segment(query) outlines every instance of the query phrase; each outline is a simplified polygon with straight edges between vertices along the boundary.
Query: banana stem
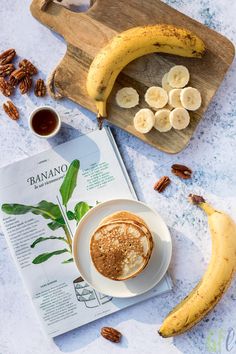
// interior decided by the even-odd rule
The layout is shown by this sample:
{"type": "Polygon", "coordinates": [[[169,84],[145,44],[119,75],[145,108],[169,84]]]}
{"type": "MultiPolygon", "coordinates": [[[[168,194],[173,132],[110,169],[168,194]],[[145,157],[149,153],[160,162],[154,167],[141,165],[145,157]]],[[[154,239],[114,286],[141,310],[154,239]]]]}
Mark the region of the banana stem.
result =
{"type": "Polygon", "coordinates": [[[204,201],[206,200],[201,196],[190,194],[189,197],[189,201],[198,206],[205,211],[208,216],[214,213],[215,211],[215,209],[210,205],[204,201]]]}
{"type": "Polygon", "coordinates": [[[106,107],[106,102],[104,101],[98,101],[97,100],[96,105],[98,111],[97,118],[99,130],[101,130],[103,125],[103,121],[106,116],[107,118],[106,107]]]}
{"type": "Polygon", "coordinates": [[[101,130],[103,126],[103,123],[104,117],[103,117],[98,114],[97,117],[98,126],[99,130],[101,130]]]}

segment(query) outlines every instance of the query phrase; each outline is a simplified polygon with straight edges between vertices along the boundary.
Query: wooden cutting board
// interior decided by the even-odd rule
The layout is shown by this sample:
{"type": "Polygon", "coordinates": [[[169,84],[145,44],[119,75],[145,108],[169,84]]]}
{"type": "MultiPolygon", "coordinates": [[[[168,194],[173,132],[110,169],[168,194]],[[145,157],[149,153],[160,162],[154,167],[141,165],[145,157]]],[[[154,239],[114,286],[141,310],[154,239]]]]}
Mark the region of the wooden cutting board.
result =
{"type": "MultiPolygon", "coordinates": [[[[193,31],[204,40],[207,50],[203,59],[182,58],[175,56],[160,54],[151,54],[138,59],[128,65],[118,78],[108,103],[108,120],[113,124],[127,131],[155,147],[169,153],[176,153],[182,150],[188,143],[222,80],[234,57],[234,46],[228,39],[158,0],[116,0],[96,0],[93,6],[85,13],[75,13],[55,3],[50,3],[45,11],[41,10],[42,0],[32,0],[31,11],[34,17],[51,29],[62,35],[67,43],[67,51],[64,57],[56,69],[54,82],[57,90],[62,96],[67,97],[92,111],[97,112],[94,103],[89,97],[85,88],[87,74],[91,61],[99,50],[116,34],[134,26],[161,23],[166,23],[185,27],[193,31]],[[161,77],[175,64],[182,64],[188,66],[191,76],[190,85],[199,89],[202,93],[203,103],[201,108],[196,112],[191,112],[191,123],[185,130],[177,131],[173,129],[166,133],[160,133],[154,129],[146,135],[141,134],[135,131],[132,122],[134,114],[141,108],[147,107],[143,98],[145,92],[148,87],[155,85],[161,86],[161,77]],[[141,98],[140,106],[127,110],[118,107],[115,101],[115,93],[123,86],[130,86],[136,88],[141,98]]],[[[49,48],[49,54],[53,48],[49,48]]]]}

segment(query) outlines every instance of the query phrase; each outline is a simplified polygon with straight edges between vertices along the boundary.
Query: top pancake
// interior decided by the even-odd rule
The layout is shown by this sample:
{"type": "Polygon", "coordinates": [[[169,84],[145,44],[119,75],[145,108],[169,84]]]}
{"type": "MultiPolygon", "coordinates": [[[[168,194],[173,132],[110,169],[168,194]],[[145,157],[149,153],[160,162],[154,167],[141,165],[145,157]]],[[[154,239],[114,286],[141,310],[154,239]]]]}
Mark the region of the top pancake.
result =
{"type": "Polygon", "coordinates": [[[99,225],[101,225],[112,222],[117,221],[127,221],[136,223],[141,225],[147,228],[148,229],[147,225],[145,223],[141,218],[134,214],[127,211],[119,211],[117,212],[112,214],[106,217],[101,221],[99,225]]]}
{"type": "Polygon", "coordinates": [[[99,226],[92,236],[90,246],[90,251],[93,262],[97,270],[104,276],[114,280],[125,280],[133,277],[139,274],[146,266],[150,258],[153,247],[153,241],[152,236],[147,226],[143,220],[137,216],[129,212],[121,211],[108,216],[102,220],[99,226]]]}

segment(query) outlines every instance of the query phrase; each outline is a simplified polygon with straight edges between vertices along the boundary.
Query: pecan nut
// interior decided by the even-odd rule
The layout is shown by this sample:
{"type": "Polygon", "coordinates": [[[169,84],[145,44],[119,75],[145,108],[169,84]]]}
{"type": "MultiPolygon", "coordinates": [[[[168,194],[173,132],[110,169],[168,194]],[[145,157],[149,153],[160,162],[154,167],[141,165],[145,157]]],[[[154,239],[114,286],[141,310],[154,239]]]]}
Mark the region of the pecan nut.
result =
{"type": "Polygon", "coordinates": [[[11,73],[10,78],[9,80],[12,85],[12,86],[16,86],[20,80],[24,78],[26,74],[24,70],[21,68],[15,70],[11,73]]]}
{"type": "Polygon", "coordinates": [[[32,80],[30,76],[28,75],[26,75],[20,82],[19,87],[21,94],[24,94],[28,92],[32,86],[32,80]]]}
{"type": "Polygon", "coordinates": [[[11,96],[12,92],[13,94],[14,87],[2,77],[0,77],[0,91],[3,95],[7,97],[11,96]]]}
{"type": "Polygon", "coordinates": [[[6,114],[13,120],[18,120],[19,118],[19,112],[15,105],[14,105],[12,101],[7,101],[7,102],[3,104],[3,108],[6,114]]]}
{"type": "Polygon", "coordinates": [[[37,68],[28,60],[27,59],[23,59],[19,64],[19,67],[23,69],[26,73],[26,74],[31,75],[36,75],[38,72],[37,68]]]}
{"type": "Polygon", "coordinates": [[[154,186],[154,190],[158,191],[159,193],[163,192],[166,188],[171,182],[171,181],[168,176],[164,176],[162,177],[156,182],[154,186]]]}
{"type": "Polygon", "coordinates": [[[7,64],[3,65],[0,65],[0,76],[3,77],[10,75],[15,69],[14,65],[12,64],[7,64]]]}
{"type": "Polygon", "coordinates": [[[16,54],[16,51],[13,49],[9,49],[0,54],[0,65],[2,65],[10,63],[12,61],[16,54]]]}
{"type": "Polygon", "coordinates": [[[108,340],[116,343],[120,342],[122,334],[117,330],[111,327],[103,327],[101,330],[101,334],[104,338],[108,340]]]}
{"type": "Polygon", "coordinates": [[[36,82],[34,91],[36,96],[39,97],[44,97],[46,94],[46,86],[43,80],[42,79],[38,79],[36,82]]]}
{"type": "Polygon", "coordinates": [[[190,179],[192,175],[192,170],[186,166],[184,165],[179,164],[176,164],[172,165],[171,169],[172,173],[181,178],[186,179],[190,179]]]}

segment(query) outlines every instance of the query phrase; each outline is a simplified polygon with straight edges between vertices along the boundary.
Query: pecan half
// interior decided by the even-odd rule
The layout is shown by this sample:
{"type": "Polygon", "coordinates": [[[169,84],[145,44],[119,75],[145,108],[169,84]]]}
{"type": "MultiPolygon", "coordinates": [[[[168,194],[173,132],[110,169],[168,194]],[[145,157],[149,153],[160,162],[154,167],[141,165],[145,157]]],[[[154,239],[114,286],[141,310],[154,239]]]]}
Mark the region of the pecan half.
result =
{"type": "Polygon", "coordinates": [[[13,94],[14,87],[2,77],[0,77],[0,91],[3,95],[7,97],[11,96],[12,92],[13,94]]]}
{"type": "Polygon", "coordinates": [[[32,86],[32,80],[30,76],[28,75],[26,75],[20,82],[19,87],[21,94],[24,94],[28,92],[32,86]]]}
{"type": "Polygon", "coordinates": [[[12,64],[6,64],[4,65],[0,65],[0,76],[3,77],[10,75],[15,69],[15,66],[12,64]]]}
{"type": "Polygon", "coordinates": [[[162,177],[156,182],[154,186],[154,190],[158,191],[159,193],[163,192],[166,188],[171,182],[171,181],[168,176],[164,176],[162,177]]]}
{"type": "Polygon", "coordinates": [[[179,177],[184,179],[188,179],[191,178],[192,172],[192,170],[186,166],[184,165],[179,164],[175,164],[171,166],[172,170],[172,173],[179,177]]]}
{"type": "Polygon", "coordinates": [[[104,338],[108,340],[116,343],[120,342],[122,334],[117,330],[111,327],[103,327],[101,330],[101,334],[104,338]]]}
{"type": "Polygon", "coordinates": [[[21,68],[15,70],[11,73],[10,78],[9,80],[12,85],[12,86],[16,86],[20,80],[24,78],[26,74],[24,70],[21,68]]]}
{"type": "Polygon", "coordinates": [[[30,75],[36,75],[38,72],[37,68],[28,60],[27,59],[23,59],[19,64],[19,67],[23,69],[24,69],[25,72],[30,75]]]}
{"type": "Polygon", "coordinates": [[[7,102],[3,104],[3,108],[6,114],[13,120],[18,120],[19,118],[19,112],[15,105],[14,105],[12,101],[7,101],[7,102]]]}
{"type": "Polygon", "coordinates": [[[12,61],[16,54],[16,51],[13,49],[9,49],[0,54],[0,65],[2,65],[10,63],[12,61]]]}
{"type": "Polygon", "coordinates": [[[46,95],[46,87],[44,81],[42,79],[38,79],[36,82],[34,91],[36,96],[38,97],[42,97],[46,95]]]}

